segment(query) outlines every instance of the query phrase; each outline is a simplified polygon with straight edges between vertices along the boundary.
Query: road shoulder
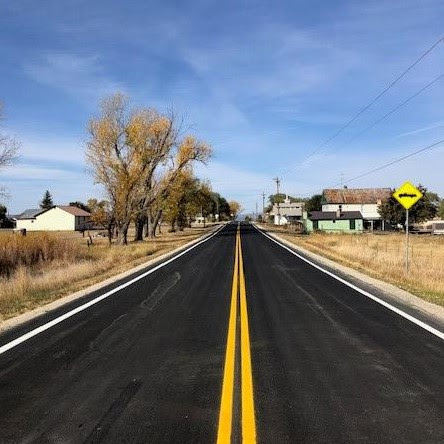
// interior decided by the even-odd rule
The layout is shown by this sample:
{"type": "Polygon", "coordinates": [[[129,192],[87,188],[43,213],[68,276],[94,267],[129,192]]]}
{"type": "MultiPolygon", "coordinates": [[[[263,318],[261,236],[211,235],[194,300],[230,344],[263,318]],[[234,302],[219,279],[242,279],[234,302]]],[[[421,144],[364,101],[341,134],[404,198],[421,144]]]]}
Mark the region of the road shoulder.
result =
{"type": "Polygon", "coordinates": [[[314,253],[285,239],[261,226],[254,225],[258,230],[266,233],[266,234],[310,261],[345,280],[366,291],[371,293],[399,309],[441,331],[444,329],[444,307],[429,302],[422,299],[417,296],[395,286],[369,276],[361,272],[314,253]]]}

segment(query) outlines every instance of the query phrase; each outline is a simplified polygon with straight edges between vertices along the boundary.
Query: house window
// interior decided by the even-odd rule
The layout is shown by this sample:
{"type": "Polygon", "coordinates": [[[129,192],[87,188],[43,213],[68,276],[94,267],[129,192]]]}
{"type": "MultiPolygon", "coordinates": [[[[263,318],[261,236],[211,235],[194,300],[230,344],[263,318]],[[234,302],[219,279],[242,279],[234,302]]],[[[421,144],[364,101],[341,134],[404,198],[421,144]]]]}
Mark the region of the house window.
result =
{"type": "Polygon", "coordinates": [[[342,212],[342,204],[339,204],[338,207],[339,211],[342,212]]]}
{"type": "Polygon", "coordinates": [[[349,222],[350,230],[355,230],[356,228],[355,220],[353,219],[352,218],[349,222]]]}
{"type": "Polygon", "coordinates": [[[320,221],[317,220],[313,221],[313,228],[314,230],[318,230],[319,228],[319,222],[320,221]]]}

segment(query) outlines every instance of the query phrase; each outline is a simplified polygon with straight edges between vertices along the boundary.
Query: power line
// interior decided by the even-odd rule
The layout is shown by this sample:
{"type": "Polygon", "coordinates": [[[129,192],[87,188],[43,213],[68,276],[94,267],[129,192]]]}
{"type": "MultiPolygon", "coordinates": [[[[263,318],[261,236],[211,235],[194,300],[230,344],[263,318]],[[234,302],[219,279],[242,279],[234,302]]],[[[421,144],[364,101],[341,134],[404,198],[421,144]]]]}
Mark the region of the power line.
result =
{"type": "Polygon", "coordinates": [[[345,143],[341,148],[349,144],[358,138],[369,130],[373,128],[386,119],[395,112],[404,106],[424,91],[443,78],[444,74],[442,74],[436,78],[414,94],[392,109],[386,114],[376,121],[361,131],[345,143]]]}
{"type": "MultiPolygon", "coordinates": [[[[354,116],[341,126],[334,134],[329,137],[320,145],[311,152],[303,159],[299,162],[301,163],[311,157],[323,148],[333,140],[361,116],[365,112],[382,97],[410,71],[440,44],[444,42],[444,37],[441,37],[419,57],[410,65],[397,77],[385,88],[374,98],[365,106],[358,111],[354,116]]],[[[284,172],[289,172],[292,168],[287,168],[284,172]]]]}
{"type": "MultiPolygon", "coordinates": [[[[338,183],[328,188],[335,188],[354,181],[384,169],[392,165],[400,162],[423,152],[433,148],[439,145],[444,143],[444,139],[433,143],[425,147],[423,147],[403,156],[385,164],[379,166],[370,170],[360,174],[348,180],[346,180],[342,183],[338,183]]],[[[317,190],[309,193],[304,193],[307,195],[311,194],[312,195],[317,194],[323,190],[319,187],[317,190]]]]}
{"type": "Polygon", "coordinates": [[[418,154],[433,148],[436,146],[444,143],[444,139],[439,141],[425,147],[419,149],[409,154],[377,167],[352,178],[346,181],[347,184],[351,182],[386,168],[394,164],[398,163],[411,157],[418,154]]]}

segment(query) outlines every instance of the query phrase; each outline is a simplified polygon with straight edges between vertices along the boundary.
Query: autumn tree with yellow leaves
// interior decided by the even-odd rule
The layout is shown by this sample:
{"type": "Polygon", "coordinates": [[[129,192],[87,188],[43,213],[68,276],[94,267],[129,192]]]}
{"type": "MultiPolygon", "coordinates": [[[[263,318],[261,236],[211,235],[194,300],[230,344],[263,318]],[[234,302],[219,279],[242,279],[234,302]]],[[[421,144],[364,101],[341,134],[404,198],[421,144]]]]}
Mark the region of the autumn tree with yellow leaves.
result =
{"type": "Polygon", "coordinates": [[[231,216],[235,219],[238,215],[243,209],[241,205],[241,204],[236,201],[230,201],[228,203],[230,210],[231,216]]]}
{"type": "MultiPolygon", "coordinates": [[[[153,217],[152,210],[158,203],[166,200],[178,177],[186,167],[197,161],[206,162],[211,155],[211,146],[188,135],[181,137],[181,122],[174,113],[162,114],[151,108],[131,109],[128,99],[120,92],[104,99],[101,104],[100,115],[91,120],[88,127],[89,137],[86,148],[86,158],[91,172],[96,182],[104,186],[111,208],[112,216],[117,232],[118,243],[126,244],[128,240],[128,229],[133,220],[136,225],[136,240],[142,240],[144,224],[154,217],[150,226],[161,217],[162,207],[158,205],[153,217]]],[[[150,227],[149,235],[155,235],[150,227]]]]}
{"type": "Polygon", "coordinates": [[[170,231],[182,230],[186,227],[190,227],[192,220],[198,213],[205,217],[211,213],[215,205],[214,199],[214,195],[208,182],[200,180],[194,176],[191,168],[185,168],[172,185],[172,189],[164,205],[164,218],[170,225],[170,231]]]}
{"type": "Polygon", "coordinates": [[[182,170],[180,174],[176,178],[175,182],[171,186],[171,190],[164,202],[162,206],[163,214],[163,219],[170,224],[170,232],[176,231],[177,226],[178,228],[186,226],[187,215],[186,206],[188,199],[188,195],[195,186],[196,179],[193,175],[191,168],[187,168],[182,170]]]}
{"type": "Polygon", "coordinates": [[[184,170],[190,167],[196,162],[201,162],[206,163],[211,155],[211,147],[206,143],[198,140],[191,136],[185,136],[183,139],[179,140],[171,147],[168,165],[164,169],[160,178],[155,175],[151,176],[150,181],[146,183],[145,187],[142,191],[138,211],[138,219],[136,222],[136,240],[142,240],[142,235],[144,220],[143,218],[149,218],[148,224],[149,226],[148,235],[153,238],[156,227],[163,213],[163,206],[158,203],[165,202],[184,170]],[[157,206],[157,210],[153,211],[154,206],[157,206]]]}

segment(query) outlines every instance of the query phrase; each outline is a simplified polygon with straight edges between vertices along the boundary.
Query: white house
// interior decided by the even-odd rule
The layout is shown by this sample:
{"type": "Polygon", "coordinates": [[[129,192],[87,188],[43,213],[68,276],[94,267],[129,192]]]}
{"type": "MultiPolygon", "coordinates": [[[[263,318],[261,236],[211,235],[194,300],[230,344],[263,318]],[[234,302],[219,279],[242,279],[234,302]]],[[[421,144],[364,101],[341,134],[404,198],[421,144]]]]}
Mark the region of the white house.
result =
{"type": "Polygon", "coordinates": [[[51,209],[34,209],[26,210],[16,218],[16,229],[25,229],[28,231],[78,231],[89,227],[91,214],[84,210],[74,206],[63,206],[60,205],[52,207],[51,209]]]}
{"type": "Polygon", "coordinates": [[[287,196],[283,203],[274,204],[271,213],[274,217],[274,225],[287,225],[295,221],[302,219],[303,209],[303,203],[297,202],[290,202],[290,200],[287,196]]]}
{"type": "Polygon", "coordinates": [[[390,188],[366,188],[360,189],[343,188],[339,189],[323,189],[322,212],[337,211],[343,212],[354,211],[359,211],[362,215],[364,222],[364,227],[371,230],[376,229],[380,229],[384,230],[384,222],[378,212],[378,206],[390,197],[392,192],[390,188]]]}

